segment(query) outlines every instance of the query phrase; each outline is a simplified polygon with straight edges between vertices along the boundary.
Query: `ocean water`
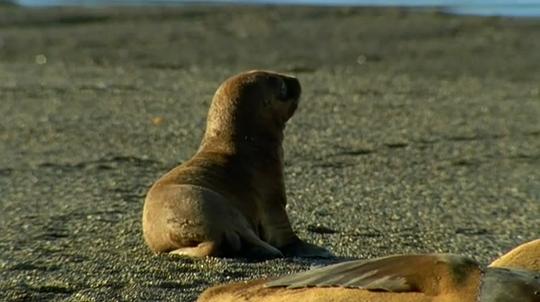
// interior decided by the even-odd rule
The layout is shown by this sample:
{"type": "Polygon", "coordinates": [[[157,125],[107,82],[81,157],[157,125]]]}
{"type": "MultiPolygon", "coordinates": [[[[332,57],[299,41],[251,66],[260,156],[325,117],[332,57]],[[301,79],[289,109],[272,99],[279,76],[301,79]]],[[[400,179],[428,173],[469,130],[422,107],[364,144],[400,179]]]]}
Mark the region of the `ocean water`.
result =
{"type": "Polygon", "coordinates": [[[474,0],[462,1],[456,0],[452,1],[448,0],[250,0],[221,0],[199,1],[173,0],[65,0],[14,0],[20,5],[33,7],[48,6],[103,6],[112,5],[116,6],[133,5],[180,5],[197,3],[222,4],[250,4],[254,5],[267,4],[307,5],[328,6],[390,6],[439,8],[444,11],[459,14],[491,16],[522,17],[540,17],[540,0],[474,0]]]}

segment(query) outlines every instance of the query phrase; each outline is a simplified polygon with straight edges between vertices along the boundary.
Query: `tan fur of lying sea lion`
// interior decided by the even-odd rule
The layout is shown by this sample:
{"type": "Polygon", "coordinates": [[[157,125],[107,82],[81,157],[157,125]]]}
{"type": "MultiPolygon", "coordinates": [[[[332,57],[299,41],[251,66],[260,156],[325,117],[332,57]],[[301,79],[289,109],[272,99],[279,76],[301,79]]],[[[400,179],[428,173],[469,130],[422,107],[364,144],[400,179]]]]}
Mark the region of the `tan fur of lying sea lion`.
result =
{"type": "Polygon", "coordinates": [[[288,256],[309,257],[332,257],[331,253],[323,248],[302,241],[293,232],[285,209],[286,203],[283,170],[283,153],[282,144],[285,125],[297,108],[301,91],[300,83],[296,78],[278,73],[262,71],[252,71],[239,74],[226,80],[215,93],[208,113],[206,130],[199,149],[191,159],[170,171],[155,182],[147,194],[143,212],[143,232],[146,243],[156,253],[167,252],[195,257],[214,256],[264,258],[288,256]]]}
{"type": "Polygon", "coordinates": [[[365,261],[360,260],[345,262],[279,278],[273,281],[263,280],[216,286],[205,291],[199,298],[199,302],[230,302],[234,301],[269,302],[287,301],[318,302],[328,301],[339,302],[484,302],[540,302],[540,239],[519,246],[495,261],[487,269],[468,257],[446,254],[404,255],[392,256],[365,261]]]}

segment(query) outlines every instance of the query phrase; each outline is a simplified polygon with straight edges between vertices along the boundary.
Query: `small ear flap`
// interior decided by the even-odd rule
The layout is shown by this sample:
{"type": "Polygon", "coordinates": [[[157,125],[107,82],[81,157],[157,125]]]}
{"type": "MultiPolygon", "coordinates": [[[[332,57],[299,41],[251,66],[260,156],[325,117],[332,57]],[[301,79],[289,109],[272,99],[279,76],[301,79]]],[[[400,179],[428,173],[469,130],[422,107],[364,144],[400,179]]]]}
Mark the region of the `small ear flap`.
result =
{"type": "Polygon", "coordinates": [[[271,100],[272,102],[271,98],[265,97],[264,99],[263,97],[262,104],[263,102],[263,107],[267,108],[268,107],[271,105],[271,100]]]}

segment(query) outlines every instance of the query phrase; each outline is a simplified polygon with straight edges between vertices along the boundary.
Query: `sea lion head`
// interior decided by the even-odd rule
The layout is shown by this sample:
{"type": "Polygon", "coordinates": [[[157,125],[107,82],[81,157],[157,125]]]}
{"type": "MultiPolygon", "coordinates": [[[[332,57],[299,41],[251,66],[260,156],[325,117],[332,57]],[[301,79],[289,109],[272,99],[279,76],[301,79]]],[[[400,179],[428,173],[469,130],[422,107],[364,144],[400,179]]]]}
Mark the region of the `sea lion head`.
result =
{"type": "Polygon", "coordinates": [[[283,130],[287,121],[291,118],[297,108],[301,92],[300,82],[294,77],[287,75],[269,71],[254,70],[238,74],[224,81],[217,90],[214,96],[209,110],[205,138],[212,136],[218,136],[224,138],[230,137],[235,139],[252,140],[281,140],[283,130]]]}

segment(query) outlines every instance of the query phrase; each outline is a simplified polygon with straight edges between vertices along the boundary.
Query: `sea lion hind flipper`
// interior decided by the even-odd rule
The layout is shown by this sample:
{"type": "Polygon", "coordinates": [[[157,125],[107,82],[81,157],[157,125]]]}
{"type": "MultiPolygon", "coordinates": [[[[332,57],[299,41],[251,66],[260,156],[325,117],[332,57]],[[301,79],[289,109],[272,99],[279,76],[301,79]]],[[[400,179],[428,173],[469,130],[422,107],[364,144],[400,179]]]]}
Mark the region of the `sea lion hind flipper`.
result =
{"type": "Polygon", "coordinates": [[[179,255],[183,256],[196,257],[217,256],[218,249],[217,245],[215,241],[204,241],[193,247],[183,247],[169,252],[169,254],[179,255]]]}

